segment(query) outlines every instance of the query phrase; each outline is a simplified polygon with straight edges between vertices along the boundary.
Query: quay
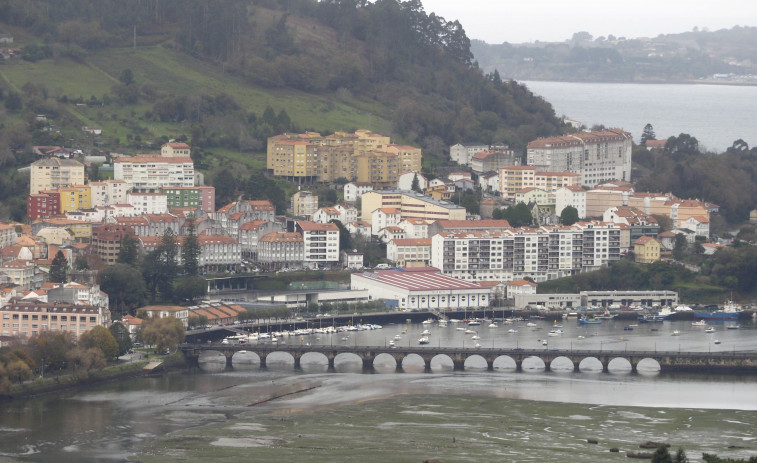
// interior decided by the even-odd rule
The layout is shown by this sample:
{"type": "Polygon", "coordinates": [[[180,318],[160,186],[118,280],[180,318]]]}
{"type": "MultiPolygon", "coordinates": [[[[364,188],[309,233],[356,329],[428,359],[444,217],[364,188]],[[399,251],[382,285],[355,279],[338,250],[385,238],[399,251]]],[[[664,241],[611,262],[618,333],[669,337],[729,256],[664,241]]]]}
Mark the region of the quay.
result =
{"type": "Polygon", "coordinates": [[[452,360],[454,370],[464,371],[466,360],[473,357],[484,358],[488,370],[493,371],[496,359],[507,356],[515,362],[516,371],[521,371],[524,360],[531,358],[541,359],[546,371],[550,371],[552,362],[559,358],[565,358],[571,361],[576,372],[580,371],[580,364],[584,359],[593,358],[601,362],[603,371],[608,373],[611,361],[622,358],[630,364],[632,373],[636,373],[639,362],[648,358],[658,363],[661,372],[717,373],[757,374],[757,353],[747,352],[674,352],[607,350],[578,350],[497,348],[412,347],[287,345],[209,345],[185,343],[179,347],[189,364],[199,367],[199,356],[205,352],[222,354],[226,359],[226,369],[233,369],[233,356],[242,351],[257,355],[260,361],[260,367],[265,369],[267,356],[275,352],[288,354],[293,358],[295,370],[299,368],[301,359],[306,354],[322,355],[328,362],[329,369],[333,371],[335,359],[341,355],[356,356],[362,360],[364,370],[372,370],[374,360],[380,355],[387,355],[395,359],[397,372],[401,372],[403,360],[409,356],[419,356],[423,361],[427,372],[431,371],[431,362],[434,357],[445,356],[452,360]]]}

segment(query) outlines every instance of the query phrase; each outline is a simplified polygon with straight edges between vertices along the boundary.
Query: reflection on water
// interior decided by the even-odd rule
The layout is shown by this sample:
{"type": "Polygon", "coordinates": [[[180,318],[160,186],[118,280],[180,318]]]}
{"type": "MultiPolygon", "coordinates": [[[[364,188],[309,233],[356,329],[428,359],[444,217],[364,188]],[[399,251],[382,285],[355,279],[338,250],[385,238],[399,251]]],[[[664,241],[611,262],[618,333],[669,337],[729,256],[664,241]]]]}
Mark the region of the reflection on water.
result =
{"type": "MultiPolygon", "coordinates": [[[[234,355],[234,370],[226,371],[225,356],[204,355],[203,370],[119,381],[78,392],[65,392],[4,404],[0,420],[0,461],[208,461],[219,461],[221,453],[230,461],[247,461],[252,447],[258,461],[290,458],[299,461],[354,461],[357,455],[368,462],[417,461],[436,457],[448,461],[560,461],[571,458],[591,462],[606,461],[609,446],[630,449],[647,440],[663,440],[685,447],[693,458],[703,451],[742,458],[757,454],[753,431],[757,423],[757,402],[753,399],[757,381],[752,377],[656,374],[630,374],[628,365],[617,359],[606,375],[596,359],[585,359],[576,373],[571,364],[556,359],[548,373],[536,358],[524,363],[524,373],[515,373],[513,360],[503,356],[494,363],[494,371],[486,371],[486,362],[480,357],[469,359],[464,372],[453,371],[450,358],[435,356],[428,374],[420,356],[409,356],[399,372],[391,355],[377,356],[374,371],[366,372],[357,356],[339,355],[331,372],[323,355],[304,355],[297,371],[290,355],[279,353],[268,358],[265,370],[254,353],[234,355]],[[599,446],[587,446],[586,438],[600,439],[599,446]]],[[[373,345],[400,330],[398,326],[363,333],[373,345]]],[[[490,343],[510,342],[505,331],[484,332],[481,339],[490,343]]],[[[458,343],[457,330],[445,334],[432,327],[432,337],[458,343]]],[[[687,330],[680,342],[700,343],[703,333],[687,330]]],[[[524,330],[518,342],[535,343],[542,335],[524,330]]],[[[619,334],[601,326],[596,336],[607,341],[619,334]]],[[[744,330],[737,342],[749,347],[754,330],[744,330]]],[[[565,326],[566,335],[577,337],[580,328],[565,326]]],[[[551,342],[570,343],[568,337],[551,342]]],[[[408,325],[408,334],[418,328],[408,325]]],[[[646,341],[655,337],[648,331],[646,341]]]]}

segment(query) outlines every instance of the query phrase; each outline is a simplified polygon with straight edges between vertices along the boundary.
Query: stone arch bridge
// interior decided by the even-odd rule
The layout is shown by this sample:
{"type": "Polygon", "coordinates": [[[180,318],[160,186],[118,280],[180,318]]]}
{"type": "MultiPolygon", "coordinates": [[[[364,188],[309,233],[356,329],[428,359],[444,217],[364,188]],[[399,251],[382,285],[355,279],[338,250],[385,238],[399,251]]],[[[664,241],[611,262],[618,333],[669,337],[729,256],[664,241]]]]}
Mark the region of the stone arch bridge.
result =
{"type": "Polygon", "coordinates": [[[501,357],[510,357],[515,363],[517,371],[521,371],[524,360],[531,358],[538,358],[544,363],[546,371],[550,371],[552,362],[559,358],[565,358],[572,362],[575,371],[579,371],[580,362],[588,358],[594,358],[600,361],[604,372],[608,372],[610,362],[616,359],[625,359],[630,363],[632,372],[636,373],[639,362],[646,359],[652,359],[658,363],[662,372],[729,373],[757,374],[757,353],[732,352],[682,352],[569,350],[431,347],[327,346],[289,345],[213,345],[183,344],[180,348],[189,363],[197,366],[200,354],[204,352],[217,352],[225,356],[227,368],[233,369],[233,355],[242,351],[253,353],[259,357],[261,369],[266,366],[266,359],[271,353],[278,352],[287,353],[292,356],[295,368],[300,368],[300,361],[303,355],[310,353],[322,354],[327,360],[329,368],[333,370],[336,357],[341,354],[352,354],[362,359],[364,369],[373,369],[373,363],[377,356],[385,353],[395,359],[398,371],[402,371],[402,362],[408,356],[417,355],[424,361],[426,371],[430,371],[432,358],[439,356],[445,356],[451,359],[455,370],[464,370],[466,359],[473,357],[481,357],[486,361],[488,370],[494,370],[494,361],[501,357]]]}

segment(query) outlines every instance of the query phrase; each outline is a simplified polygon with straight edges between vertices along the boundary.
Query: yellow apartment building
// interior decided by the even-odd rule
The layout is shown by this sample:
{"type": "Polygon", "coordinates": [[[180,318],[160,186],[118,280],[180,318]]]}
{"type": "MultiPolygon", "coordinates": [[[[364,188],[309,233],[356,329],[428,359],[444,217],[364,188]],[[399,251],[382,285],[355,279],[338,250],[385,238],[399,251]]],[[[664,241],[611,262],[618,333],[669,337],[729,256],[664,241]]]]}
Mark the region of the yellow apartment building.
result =
{"type": "Polygon", "coordinates": [[[371,223],[373,210],[387,208],[394,208],[398,210],[402,219],[417,218],[427,220],[466,220],[466,211],[464,207],[414,192],[399,190],[375,190],[364,193],[361,197],[361,218],[364,222],[371,223]]]}
{"type": "Polygon", "coordinates": [[[655,238],[648,236],[643,236],[634,241],[634,249],[635,261],[639,263],[652,263],[660,260],[660,243],[655,238]]]}
{"type": "Polygon", "coordinates": [[[60,212],[62,214],[83,209],[88,209],[92,208],[91,188],[87,185],[77,185],[75,186],[59,188],[58,191],[60,195],[60,212]]]}

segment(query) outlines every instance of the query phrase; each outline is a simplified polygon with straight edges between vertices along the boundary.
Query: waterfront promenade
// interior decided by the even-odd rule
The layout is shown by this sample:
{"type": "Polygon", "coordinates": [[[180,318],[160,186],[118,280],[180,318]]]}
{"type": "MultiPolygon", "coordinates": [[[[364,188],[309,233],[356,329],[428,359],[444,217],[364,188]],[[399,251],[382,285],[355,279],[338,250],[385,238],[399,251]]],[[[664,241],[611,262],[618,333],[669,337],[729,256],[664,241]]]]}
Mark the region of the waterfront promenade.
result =
{"type": "Polygon", "coordinates": [[[197,366],[201,354],[214,352],[224,355],[228,369],[233,369],[233,358],[241,352],[255,354],[259,359],[261,368],[265,368],[267,357],[274,352],[285,353],[292,357],[295,368],[299,368],[302,357],[308,353],[326,357],[329,369],[333,369],[335,360],[340,355],[356,356],[361,359],[364,369],[373,369],[375,359],[380,355],[387,355],[395,360],[397,370],[402,371],[403,360],[410,356],[418,356],[423,360],[426,371],[431,371],[431,360],[438,356],[445,356],[451,360],[455,370],[464,371],[467,360],[473,357],[483,358],[486,362],[488,370],[493,370],[495,361],[505,356],[515,362],[516,371],[523,371],[523,361],[531,358],[540,359],[546,371],[550,371],[552,363],[557,359],[568,359],[573,365],[574,371],[578,372],[582,361],[591,357],[600,361],[604,372],[609,372],[610,362],[617,361],[631,366],[631,371],[635,373],[640,362],[648,359],[658,363],[661,372],[728,373],[757,374],[757,352],[673,352],[610,350],[586,350],[499,348],[467,348],[422,346],[414,347],[298,345],[279,345],[263,344],[257,345],[191,344],[187,343],[179,347],[189,363],[197,366]]]}

